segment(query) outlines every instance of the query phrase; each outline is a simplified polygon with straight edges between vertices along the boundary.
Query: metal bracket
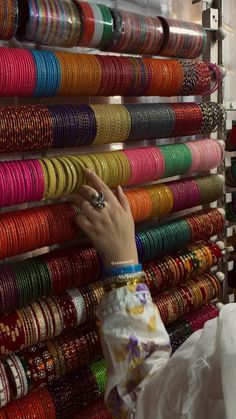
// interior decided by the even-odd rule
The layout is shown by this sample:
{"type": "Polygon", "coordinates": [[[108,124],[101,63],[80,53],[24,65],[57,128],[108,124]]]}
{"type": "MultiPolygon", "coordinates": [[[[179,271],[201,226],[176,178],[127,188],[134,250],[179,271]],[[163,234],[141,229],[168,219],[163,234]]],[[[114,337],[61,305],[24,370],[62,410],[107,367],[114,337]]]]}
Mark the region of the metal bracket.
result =
{"type": "Polygon", "coordinates": [[[213,0],[192,0],[192,4],[196,4],[202,2],[203,2],[209,5],[210,7],[212,4],[213,0]]]}
{"type": "Polygon", "coordinates": [[[224,102],[224,104],[225,108],[229,111],[236,111],[236,101],[232,100],[233,101],[224,102]]]}

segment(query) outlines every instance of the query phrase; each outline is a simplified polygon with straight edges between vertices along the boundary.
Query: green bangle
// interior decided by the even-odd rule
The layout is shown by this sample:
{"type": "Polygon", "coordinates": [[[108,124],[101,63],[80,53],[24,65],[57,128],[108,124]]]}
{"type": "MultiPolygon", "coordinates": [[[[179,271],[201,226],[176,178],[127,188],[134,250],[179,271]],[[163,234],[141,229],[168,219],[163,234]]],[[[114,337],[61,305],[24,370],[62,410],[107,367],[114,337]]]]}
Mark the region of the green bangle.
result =
{"type": "Polygon", "coordinates": [[[110,11],[108,7],[104,5],[98,4],[98,8],[99,7],[103,17],[103,32],[102,39],[98,47],[98,48],[103,49],[101,48],[106,48],[109,43],[111,42],[113,35],[113,19],[110,11]]]}
{"type": "Polygon", "coordinates": [[[106,379],[106,374],[107,368],[106,363],[104,359],[101,360],[96,362],[90,365],[89,367],[95,377],[100,395],[102,395],[105,393],[106,379]]]}
{"type": "Polygon", "coordinates": [[[190,149],[184,144],[173,144],[175,145],[161,146],[159,148],[164,157],[165,163],[165,168],[164,177],[170,177],[183,174],[187,172],[191,166],[192,162],[192,155],[190,149]]]}

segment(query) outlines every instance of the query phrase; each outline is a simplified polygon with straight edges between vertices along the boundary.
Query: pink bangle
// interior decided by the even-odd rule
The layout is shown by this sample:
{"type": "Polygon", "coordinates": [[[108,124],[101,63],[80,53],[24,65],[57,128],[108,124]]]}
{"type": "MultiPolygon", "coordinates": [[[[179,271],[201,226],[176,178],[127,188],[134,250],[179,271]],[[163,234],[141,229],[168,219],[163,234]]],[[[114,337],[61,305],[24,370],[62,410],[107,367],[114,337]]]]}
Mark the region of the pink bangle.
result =
{"type": "Polygon", "coordinates": [[[131,176],[128,183],[130,185],[143,183],[153,181],[158,179],[163,176],[165,167],[164,157],[161,153],[161,151],[154,147],[145,147],[145,148],[126,150],[122,151],[126,154],[130,165],[131,171],[131,176]]]}
{"type": "Polygon", "coordinates": [[[35,179],[37,179],[37,194],[35,191],[35,200],[42,200],[44,196],[44,190],[45,186],[44,175],[42,167],[39,161],[35,159],[31,160],[29,162],[32,168],[32,172],[35,173],[35,179]]]}
{"type": "Polygon", "coordinates": [[[0,96],[32,96],[35,89],[36,83],[36,66],[32,55],[29,50],[15,48],[0,48],[0,72],[1,76],[0,87],[0,96]]]}

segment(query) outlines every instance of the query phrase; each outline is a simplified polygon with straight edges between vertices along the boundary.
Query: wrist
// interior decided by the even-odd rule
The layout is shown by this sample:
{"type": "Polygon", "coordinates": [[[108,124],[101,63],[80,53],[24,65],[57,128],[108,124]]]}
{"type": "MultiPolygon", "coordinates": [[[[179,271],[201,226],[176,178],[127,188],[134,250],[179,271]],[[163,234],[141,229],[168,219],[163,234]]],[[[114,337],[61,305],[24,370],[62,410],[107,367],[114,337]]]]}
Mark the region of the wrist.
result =
{"type": "Polygon", "coordinates": [[[116,252],[116,254],[104,255],[102,257],[103,265],[105,269],[114,268],[112,267],[121,266],[135,265],[139,263],[138,256],[136,248],[133,252],[127,251],[120,252],[116,252]]]}
{"type": "Polygon", "coordinates": [[[144,271],[141,271],[136,273],[130,274],[119,275],[114,277],[106,278],[104,282],[103,283],[103,287],[105,292],[109,292],[118,288],[120,288],[126,286],[137,286],[140,284],[146,284],[146,276],[144,271]]]}
{"type": "Polygon", "coordinates": [[[108,267],[105,267],[104,271],[103,272],[104,277],[108,278],[121,276],[126,275],[133,275],[138,274],[143,271],[142,266],[142,264],[136,263],[132,263],[132,261],[128,261],[126,262],[122,262],[114,263],[108,267]]]}

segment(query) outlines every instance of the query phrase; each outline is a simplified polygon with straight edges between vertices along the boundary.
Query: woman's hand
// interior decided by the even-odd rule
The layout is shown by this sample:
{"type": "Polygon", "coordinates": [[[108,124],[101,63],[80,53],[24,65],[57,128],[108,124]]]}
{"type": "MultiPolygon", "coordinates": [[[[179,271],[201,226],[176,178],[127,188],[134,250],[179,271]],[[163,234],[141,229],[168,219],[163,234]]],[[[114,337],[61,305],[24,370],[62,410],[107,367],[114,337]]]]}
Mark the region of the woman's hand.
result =
{"type": "Polygon", "coordinates": [[[134,264],[138,263],[137,248],[136,249],[134,223],[129,203],[121,187],[117,187],[116,197],[107,186],[95,173],[90,170],[86,169],[85,174],[88,181],[91,186],[85,185],[80,188],[78,197],[76,203],[83,213],[78,215],[76,220],[79,227],[88,235],[96,249],[103,255],[104,261],[106,266],[128,264],[134,264]],[[90,201],[93,196],[97,196],[99,192],[103,192],[105,199],[105,207],[100,209],[93,206],[90,201]]]}

